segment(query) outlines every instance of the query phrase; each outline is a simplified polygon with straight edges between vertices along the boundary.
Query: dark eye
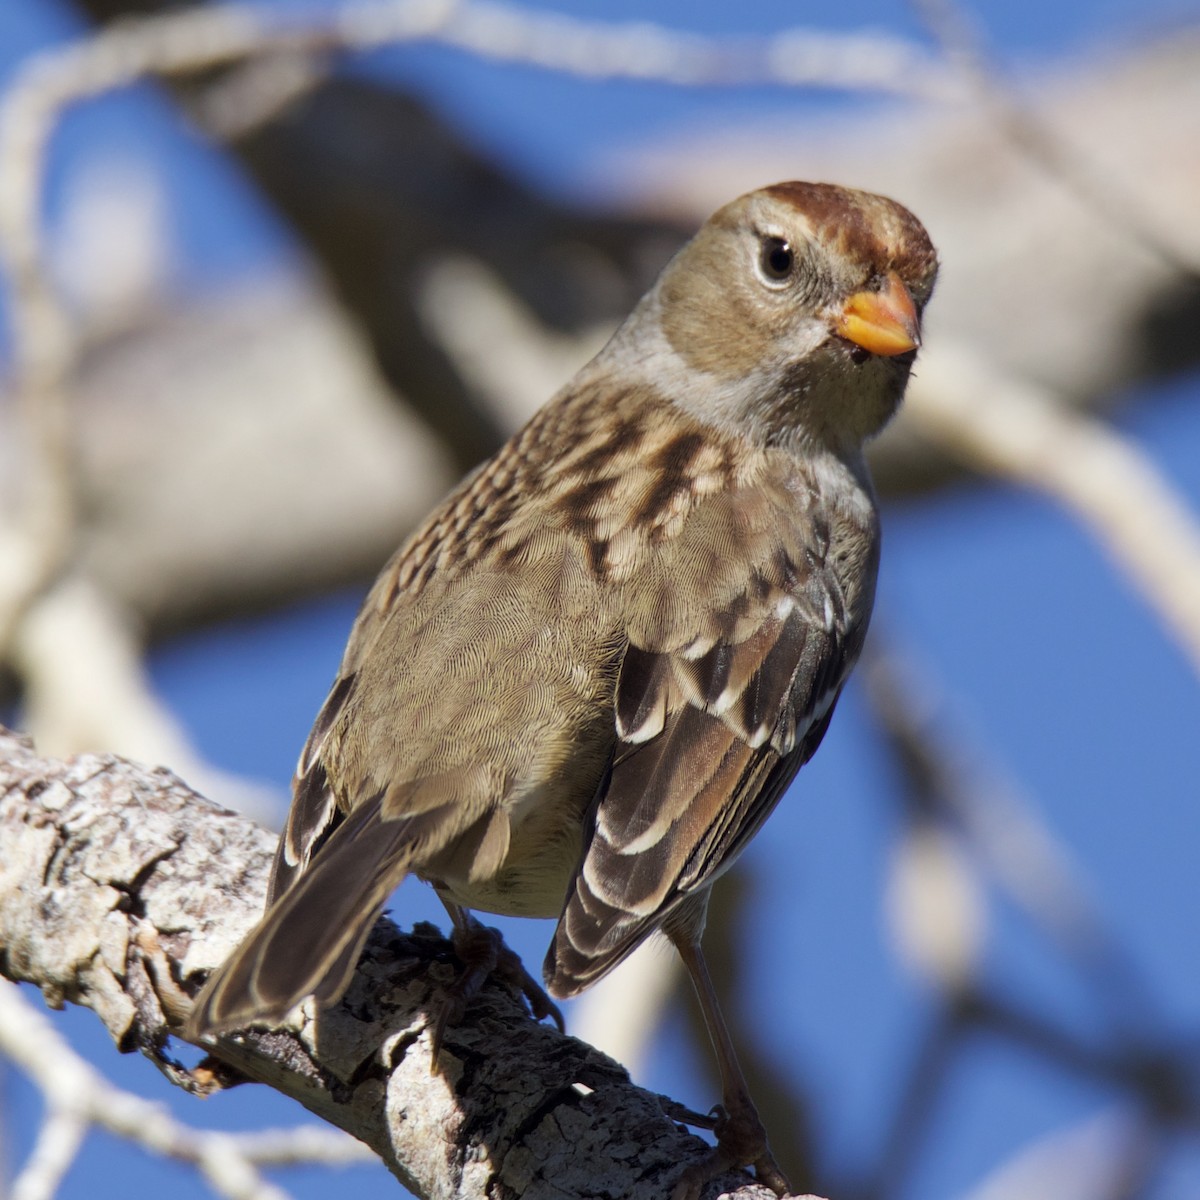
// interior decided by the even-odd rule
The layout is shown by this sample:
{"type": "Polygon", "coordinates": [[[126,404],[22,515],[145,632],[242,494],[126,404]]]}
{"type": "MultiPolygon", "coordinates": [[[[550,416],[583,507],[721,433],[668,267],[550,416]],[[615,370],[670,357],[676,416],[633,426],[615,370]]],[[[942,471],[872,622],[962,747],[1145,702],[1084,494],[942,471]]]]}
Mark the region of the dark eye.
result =
{"type": "Polygon", "coordinates": [[[781,281],[785,279],[791,274],[795,261],[794,251],[786,240],[778,237],[769,237],[763,240],[760,258],[760,268],[763,274],[768,280],[781,281]]]}

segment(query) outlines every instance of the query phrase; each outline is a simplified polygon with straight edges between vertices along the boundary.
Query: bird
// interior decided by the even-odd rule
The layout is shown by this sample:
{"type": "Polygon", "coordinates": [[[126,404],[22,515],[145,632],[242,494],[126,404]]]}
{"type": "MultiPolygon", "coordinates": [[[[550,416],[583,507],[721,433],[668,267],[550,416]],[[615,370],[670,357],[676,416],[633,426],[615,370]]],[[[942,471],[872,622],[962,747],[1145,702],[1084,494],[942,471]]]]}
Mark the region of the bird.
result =
{"type": "Polygon", "coordinates": [[[790,181],[751,191],[719,209],[679,251],[600,353],[439,505],[385,566],[357,615],[338,674],[301,753],[262,920],[199,992],[184,1034],[193,1041],[254,1025],[278,1025],[306,997],[328,1007],[345,993],[367,935],[395,887],[410,873],[430,883],[447,907],[464,970],[435,1026],[434,1050],[492,969],[514,976],[536,1016],[559,1016],[551,998],[572,997],[602,977],[656,931],[675,944],[698,992],[722,1078],[714,1149],[682,1172],[675,1196],[692,1197],[721,1170],[745,1166],[781,1195],[788,1189],[746,1085],[700,947],[712,884],[737,860],[821,742],[868,630],[879,562],[881,528],[863,448],[899,408],[921,339],[921,317],[936,280],[938,256],[921,222],[896,200],[839,185],[790,181]],[[540,986],[472,911],[557,919],[540,986]]]}

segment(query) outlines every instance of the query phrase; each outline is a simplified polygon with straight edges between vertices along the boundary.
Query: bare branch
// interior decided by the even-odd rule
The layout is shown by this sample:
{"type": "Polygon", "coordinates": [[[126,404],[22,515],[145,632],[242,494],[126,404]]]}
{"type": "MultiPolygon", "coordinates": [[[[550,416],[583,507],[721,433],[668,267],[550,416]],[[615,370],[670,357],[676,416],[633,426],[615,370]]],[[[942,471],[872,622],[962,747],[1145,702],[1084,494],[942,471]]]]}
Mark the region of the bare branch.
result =
{"type": "MultiPolygon", "coordinates": [[[[520,1194],[551,1180],[556,1197],[665,1194],[680,1168],[706,1150],[702,1142],[672,1124],[659,1099],[634,1087],[621,1067],[581,1043],[533,1022],[516,998],[498,985],[487,988],[468,1013],[469,1023],[449,1031],[436,1074],[429,1069],[429,1018],[456,974],[448,943],[428,926],[405,936],[385,921],[375,931],[344,1004],[317,1017],[307,1011],[298,1032],[248,1033],[221,1041],[219,1056],[243,1076],[275,1087],[373,1147],[400,1180],[419,1195],[487,1196],[500,1184],[520,1194]]],[[[63,762],[40,758],[28,743],[5,731],[0,737],[0,891],[0,972],[38,985],[52,1005],[70,1001],[94,1008],[122,1049],[140,1049],[177,1084],[198,1092],[228,1067],[213,1064],[189,1071],[170,1054],[169,1042],[201,977],[221,960],[259,914],[273,839],[247,820],[209,805],[168,772],[147,770],[111,756],[84,756],[63,762]]],[[[744,1200],[770,1195],[737,1173],[724,1180],[744,1200]]]]}

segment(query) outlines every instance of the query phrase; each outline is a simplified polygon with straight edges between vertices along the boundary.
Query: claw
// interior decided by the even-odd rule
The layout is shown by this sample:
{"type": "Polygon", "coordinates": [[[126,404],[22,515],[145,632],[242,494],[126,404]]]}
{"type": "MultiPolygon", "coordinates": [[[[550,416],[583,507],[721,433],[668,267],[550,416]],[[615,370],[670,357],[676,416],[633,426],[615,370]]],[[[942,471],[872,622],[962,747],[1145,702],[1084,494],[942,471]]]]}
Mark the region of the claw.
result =
{"type": "Polygon", "coordinates": [[[447,991],[431,1033],[432,1072],[437,1073],[439,1056],[447,1029],[461,1022],[470,1001],[477,995],[489,978],[495,978],[509,985],[522,996],[534,1018],[539,1021],[551,1017],[561,1032],[565,1032],[565,1025],[560,1011],[543,989],[525,969],[518,955],[505,944],[500,930],[485,926],[469,915],[456,921],[452,936],[453,950],[465,968],[447,991]]]}
{"type": "Polygon", "coordinates": [[[740,1105],[731,1112],[721,1105],[715,1106],[713,1128],[718,1144],[708,1155],[686,1168],[673,1189],[672,1200],[699,1200],[706,1184],[721,1174],[747,1165],[752,1166],[757,1180],[781,1197],[790,1193],[788,1181],[771,1154],[762,1123],[747,1097],[747,1106],[740,1105]]]}
{"type": "Polygon", "coordinates": [[[529,974],[518,955],[505,944],[499,931],[493,928],[489,928],[485,931],[495,939],[497,961],[492,974],[506,982],[520,992],[535,1019],[541,1021],[548,1017],[552,1019],[560,1032],[565,1033],[565,1023],[560,1010],[538,982],[529,974]]]}
{"type": "Polygon", "coordinates": [[[710,1130],[715,1129],[719,1113],[723,1111],[718,1104],[707,1114],[699,1113],[668,1097],[659,1095],[659,1100],[664,1112],[672,1121],[695,1128],[710,1130]]]}
{"type": "MultiPolygon", "coordinates": [[[[730,1171],[739,1169],[742,1165],[719,1147],[705,1157],[684,1170],[671,1193],[671,1200],[699,1200],[706,1185],[714,1179],[730,1171]]],[[[757,1181],[772,1190],[778,1197],[785,1197],[791,1194],[789,1184],[768,1151],[763,1158],[752,1164],[757,1181]]]]}

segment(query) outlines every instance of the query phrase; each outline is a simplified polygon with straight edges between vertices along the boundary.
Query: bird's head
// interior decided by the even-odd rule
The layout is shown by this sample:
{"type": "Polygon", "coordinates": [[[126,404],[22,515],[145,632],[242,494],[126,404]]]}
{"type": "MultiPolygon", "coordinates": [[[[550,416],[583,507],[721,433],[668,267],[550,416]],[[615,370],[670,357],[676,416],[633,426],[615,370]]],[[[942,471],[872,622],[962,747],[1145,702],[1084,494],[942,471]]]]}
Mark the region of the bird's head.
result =
{"type": "Polygon", "coordinates": [[[923,226],[906,208],[888,198],[830,184],[787,182],[747,194],[718,210],[672,261],[636,315],[660,350],[641,361],[652,369],[656,357],[664,376],[658,386],[697,417],[765,443],[817,442],[850,452],[883,426],[898,406],[921,338],[921,314],[934,286],[937,255],[923,226]]]}

